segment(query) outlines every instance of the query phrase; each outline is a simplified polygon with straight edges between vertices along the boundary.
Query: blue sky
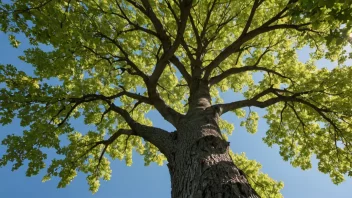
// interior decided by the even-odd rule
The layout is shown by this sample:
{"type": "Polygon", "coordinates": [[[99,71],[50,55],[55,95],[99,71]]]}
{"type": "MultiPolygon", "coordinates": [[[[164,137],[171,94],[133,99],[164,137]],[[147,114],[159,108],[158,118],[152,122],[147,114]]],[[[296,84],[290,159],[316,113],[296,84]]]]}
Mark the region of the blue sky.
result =
{"type": "MultiPolygon", "coordinates": [[[[127,198],[148,197],[161,198],[170,197],[170,180],[168,171],[166,166],[158,166],[154,163],[148,167],[144,167],[144,163],[142,158],[136,154],[133,159],[134,163],[131,167],[127,167],[124,161],[115,160],[111,164],[113,172],[111,181],[103,181],[99,191],[93,195],[89,192],[87,183],[83,174],[79,174],[67,188],[63,189],[56,189],[58,179],[53,179],[45,183],[40,182],[44,172],[43,170],[38,176],[29,178],[25,176],[25,169],[23,166],[19,171],[11,172],[11,165],[0,169],[0,194],[2,198],[12,198],[29,197],[44,198],[49,197],[56,198],[75,198],[73,197],[102,198],[116,197],[127,198]]],[[[298,197],[303,198],[313,197],[328,198],[334,197],[343,198],[351,197],[352,189],[351,185],[352,179],[348,179],[343,183],[337,186],[332,183],[328,175],[324,175],[317,170],[317,162],[313,159],[313,168],[307,171],[303,171],[298,168],[293,168],[289,163],[282,160],[277,147],[270,148],[261,141],[264,136],[267,128],[264,118],[260,120],[257,134],[251,135],[239,126],[239,122],[233,114],[225,114],[224,118],[236,124],[234,134],[230,138],[232,151],[239,153],[245,152],[249,159],[255,159],[261,163],[263,167],[263,172],[267,173],[273,178],[284,182],[285,186],[282,192],[285,198],[294,198],[298,197]]],[[[19,61],[17,57],[22,54],[23,50],[30,46],[24,42],[18,49],[11,48],[8,43],[7,36],[0,32],[0,64],[12,64],[23,70],[27,71],[31,71],[31,66],[19,61]]],[[[17,119],[12,124],[7,126],[0,126],[0,140],[8,134],[23,132],[17,119]]],[[[155,126],[170,130],[172,129],[156,112],[152,112],[147,115],[153,120],[155,126]]],[[[310,49],[306,48],[299,52],[301,61],[306,61],[309,50],[310,49]]],[[[233,93],[228,92],[222,95],[226,102],[234,99],[233,93]]],[[[332,64],[323,60],[318,63],[332,68],[332,64]]],[[[5,152],[5,148],[0,145],[0,156],[5,152]]],[[[264,115],[265,111],[261,110],[259,115],[264,115]]],[[[78,127],[86,127],[82,125],[78,127]]]]}

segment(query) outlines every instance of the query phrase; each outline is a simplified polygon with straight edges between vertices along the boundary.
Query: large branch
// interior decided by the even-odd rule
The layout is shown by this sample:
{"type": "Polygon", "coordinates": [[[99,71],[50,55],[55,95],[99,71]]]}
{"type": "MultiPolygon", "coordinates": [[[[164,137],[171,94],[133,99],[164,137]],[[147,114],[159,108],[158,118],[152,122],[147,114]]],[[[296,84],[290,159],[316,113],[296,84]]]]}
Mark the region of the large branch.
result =
{"type": "Polygon", "coordinates": [[[181,62],[176,56],[172,56],[170,59],[170,62],[176,66],[176,67],[180,72],[186,81],[189,86],[190,84],[192,79],[190,78],[192,78],[190,74],[188,72],[185,67],[181,62]]]}
{"type": "MultiPolygon", "coordinates": [[[[170,37],[166,34],[166,30],[164,28],[162,24],[153,11],[148,1],[143,1],[143,6],[132,0],[127,1],[132,4],[136,8],[149,18],[152,22],[156,31],[151,30],[141,26],[135,22],[131,21],[119,3],[117,1],[116,3],[121,13],[121,14],[109,11],[109,12],[105,11],[100,7],[98,6],[102,12],[112,14],[127,21],[130,25],[134,27],[131,31],[135,30],[139,30],[148,34],[156,37],[160,40],[164,50],[173,55],[169,60],[174,64],[184,77],[188,83],[191,76],[186,72],[184,65],[180,63],[170,50],[172,48],[177,49],[178,42],[176,42],[178,39],[175,40],[174,45],[171,45],[171,41],[170,37]]],[[[160,71],[156,70],[158,72],[162,72],[168,62],[164,52],[162,59],[158,59],[156,69],[160,67],[160,71]],[[162,61],[163,65],[164,64],[163,68],[160,66],[162,61]]],[[[180,21],[179,20],[173,10],[170,8],[176,20],[176,21],[180,21]]],[[[124,54],[127,58],[127,54],[123,50],[119,44],[118,47],[124,54]]],[[[134,64],[128,59],[125,60],[129,62],[128,63],[136,68],[135,64],[134,64]]],[[[183,35],[183,32],[181,28],[177,35],[183,35]]],[[[153,75],[148,78],[153,79],[153,75]]],[[[141,72],[137,71],[140,76],[141,72]]],[[[115,46],[117,41],[114,41],[115,46]]],[[[146,79],[145,76],[144,74],[143,78],[146,79]]],[[[182,12],[181,14],[181,20],[182,18],[182,12]]],[[[153,74],[156,72],[154,70],[153,74]]],[[[184,20],[185,22],[188,20],[184,20]]],[[[153,80],[148,80],[151,81],[153,80]]],[[[185,24],[184,25],[185,28],[185,24]]]]}
{"type": "Polygon", "coordinates": [[[129,113],[125,110],[117,106],[113,103],[109,104],[113,111],[121,115],[132,129],[133,133],[132,135],[136,135],[141,137],[150,142],[156,146],[157,146],[160,151],[167,156],[170,156],[171,152],[173,148],[173,141],[171,135],[166,131],[159,128],[143,125],[133,120],[129,113]]]}
{"type": "Polygon", "coordinates": [[[184,116],[166,104],[165,102],[160,96],[156,89],[156,88],[152,89],[148,89],[149,98],[154,102],[152,103],[154,106],[163,117],[166,120],[176,127],[179,121],[179,120],[184,116]]]}
{"type": "Polygon", "coordinates": [[[257,66],[244,66],[242,67],[236,68],[232,68],[227,70],[223,72],[217,76],[213,77],[209,80],[209,86],[215,85],[227,77],[231,75],[238,74],[243,72],[252,71],[263,71],[274,74],[282,78],[284,78],[290,80],[292,83],[292,79],[276,71],[265,67],[257,66]]]}
{"type": "MultiPolygon", "coordinates": [[[[141,103],[152,104],[151,100],[149,98],[133,93],[124,90],[116,94],[110,96],[106,96],[98,94],[88,94],[84,95],[81,97],[73,97],[60,99],[59,101],[65,101],[69,102],[70,108],[68,112],[67,112],[65,116],[58,125],[59,127],[65,123],[69,118],[75,109],[80,105],[87,102],[98,101],[98,100],[103,101],[104,101],[110,105],[111,101],[122,96],[127,96],[136,100],[141,103]]],[[[60,109],[56,115],[52,117],[51,121],[48,123],[52,123],[54,119],[60,115],[66,108],[66,105],[60,109]]],[[[104,116],[107,112],[104,112],[103,115],[104,116]]],[[[111,109],[111,104],[109,109],[110,111],[111,109]]]]}
{"type": "Polygon", "coordinates": [[[265,2],[261,0],[255,0],[252,7],[251,11],[245,26],[241,34],[242,35],[246,34],[249,29],[253,19],[256,11],[258,7],[259,7],[262,2],[265,2]]]}
{"type": "Polygon", "coordinates": [[[78,105],[86,102],[97,101],[103,101],[109,105],[109,109],[118,114],[125,120],[132,130],[120,129],[107,140],[103,140],[98,144],[103,144],[106,146],[111,143],[122,134],[131,135],[135,135],[143,138],[158,147],[160,151],[166,155],[170,154],[171,150],[173,147],[173,142],[171,137],[168,132],[158,128],[149,126],[143,125],[137,122],[133,119],[128,111],[120,107],[115,105],[112,100],[118,97],[125,95],[129,97],[135,98],[139,100],[148,103],[152,102],[146,97],[124,91],[112,96],[107,96],[95,94],[88,94],[78,98],[70,98],[67,100],[74,104],[73,108],[70,111],[66,116],[63,122],[65,122],[70,115],[70,114],[78,105]]]}
{"type": "MultiPolygon", "coordinates": [[[[141,26],[136,23],[131,21],[122,8],[119,4],[117,1],[116,4],[122,14],[115,13],[111,13],[125,20],[137,30],[143,31],[144,32],[150,35],[154,36],[160,40],[164,50],[170,48],[171,44],[171,40],[170,39],[167,35],[165,30],[160,28],[164,28],[163,27],[161,23],[157,18],[156,16],[152,16],[153,20],[152,20],[154,27],[158,27],[158,32],[151,30],[141,26]]],[[[188,72],[186,70],[184,65],[178,60],[176,56],[171,56],[170,60],[177,68],[184,77],[189,84],[190,80],[190,76],[188,72]]],[[[136,8],[140,11],[147,16],[151,15],[147,13],[147,10],[140,5],[133,1],[127,1],[130,3],[136,8]]],[[[175,12],[168,1],[166,1],[167,4],[169,9],[172,13],[177,22],[179,20],[175,12]]]]}
{"type": "MultiPolygon", "coordinates": [[[[168,121],[175,126],[178,122],[178,121],[182,116],[182,115],[167,105],[160,97],[158,93],[149,97],[146,97],[135,93],[127,92],[122,86],[123,91],[117,94],[111,96],[107,96],[96,94],[89,94],[82,96],[84,97],[76,98],[69,98],[69,101],[74,104],[69,114],[66,115],[66,117],[65,121],[71,115],[69,115],[73,110],[73,108],[75,108],[80,104],[84,102],[88,102],[93,101],[100,100],[104,101],[109,104],[111,109],[114,110],[119,109],[110,101],[118,97],[125,96],[138,100],[136,101],[138,102],[136,103],[141,102],[154,106],[164,118],[164,119],[168,121]]],[[[127,111],[126,112],[129,114],[127,111]]]]}
{"type": "Polygon", "coordinates": [[[102,152],[100,153],[99,160],[97,166],[98,169],[104,155],[107,149],[116,139],[122,135],[133,136],[137,136],[142,138],[145,140],[150,142],[157,147],[160,151],[162,153],[168,158],[171,156],[175,145],[174,146],[173,140],[171,134],[166,131],[159,128],[153,127],[148,126],[137,123],[136,123],[134,127],[134,129],[119,129],[107,139],[91,143],[89,149],[83,154],[85,155],[100,145],[104,145],[102,152]]]}
{"type": "Polygon", "coordinates": [[[333,112],[333,111],[326,108],[321,108],[299,97],[300,96],[307,94],[314,93],[322,93],[322,90],[315,90],[300,92],[295,93],[284,89],[285,90],[278,89],[271,87],[259,93],[252,98],[250,99],[242,100],[229,103],[213,105],[220,109],[221,114],[223,114],[229,111],[234,110],[245,107],[250,107],[252,106],[261,108],[265,108],[280,102],[297,102],[308,106],[315,110],[320,114],[320,113],[333,112]],[[262,97],[267,95],[269,94],[273,94],[277,97],[275,97],[262,101],[257,101],[262,97]]]}
{"type": "MultiPolygon", "coordinates": [[[[154,105],[154,106],[165,119],[175,126],[182,115],[170,107],[165,103],[157,92],[156,88],[157,82],[167,64],[171,62],[174,64],[185,78],[189,84],[191,78],[184,66],[177,58],[174,54],[180,43],[181,42],[186,25],[192,1],[188,0],[183,1],[180,5],[181,15],[177,25],[178,25],[177,35],[174,43],[171,42],[171,38],[167,35],[165,30],[162,24],[153,11],[152,7],[147,0],[143,0],[142,5],[133,0],[126,0],[130,3],[137,9],[150,19],[154,26],[155,31],[145,28],[130,20],[126,13],[116,0],[116,4],[121,12],[117,13],[110,11],[105,11],[99,5],[97,9],[106,14],[112,14],[124,20],[133,27],[131,30],[139,30],[156,37],[160,40],[164,50],[164,53],[161,58],[157,61],[155,69],[150,77],[146,74],[129,58],[129,54],[118,40],[98,31],[95,36],[105,39],[115,45],[123,55],[123,57],[118,57],[120,61],[124,61],[132,68],[122,68],[132,75],[140,76],[144,81],[148,90],[149,99],[148,100],[148,104],[154,105]]],[[[102,56],[94,51],[89,50],[100,58],[104,59],[110,63],[110,59],[102,56]]],[[[146,103],[146,100],[142,101],[139,99],[136,105],[138,105],[141,101],[146,103]]],[[[131,96],[126,91],[125,95],[131,96]]],[[[76,108],[74,104],[72,108],[76,108]]]]}
{"type": "MultiPolygon", "coordinates": [[[[177,68],[185,79],[188,85],[190,85],[191,81],[191,76],[187,71],[184,65],[179,60],[175,55],[173,55],[170,60],[177,68]]],[[[182,46],[185,50],[189,59],[190,59],[191,63],[195,61],[194,60],[192,53],[191,53],[187,44],[184,39],[185,38],[182,38],[181,43],[182,46]]],[[[172,7],[171,3],[167,0],[166,1],[166,3],[168,8],[176,21],[180,21],[179,17],[177,16],[176,12],[172,7]]],[[[191,15],[189,12],[189,16],[191,20],[191,15]]]]}
{"type": "MultiPolygon", "coordinates": [[[[340,128],[339,121],[344,121],[343,116],[347,115],[343,113],[339,116],[336,115],[340,113],[328,108],[321,104],[314,104],[309,101],[311,99],[303,98],[300,96],[316,93],[322,93],[328,96],[335,95],[337,94],[330,94],[321,89],[314,90],[298,92],[294,92],[284,89],[282,90],[271,87],[255,95],[252,99],[243,100],[225,104],[214,105],[214,107],[218,109],[220,114],[225,113],[229,111],[244,107],[249,107],[253,106],[261,108],[265,108],[280,102],[284,102],[285,103],[284,107],[281,111],[280,124],[282,121],[282,114],[285,108],[289,106],[292,110],[302,126],[304,128],[305,124],[299,115],[297,110],[295,109],[294,104],[297,103],[304,105],[311,109],[320,116],[322,120],[328,124],[333,127],[336,132],[335,135],[335,146],[336,144],[336,136],[339,135],[342,139],[343,144],[350,150],[351,145],[343,134],[343,130],[340,128]],[[263,101],[257,101],[262,97],[271,94],[277,96],[263,101]],[[333,118],[332,116],[336,116],[338,117],[333,118]]],[[[346,114],[350,117],[351,115],[346,114]]]]}
{"type": "MultiPolygon", "coordinates": [[[[277,45],[282,41],[280,41],[272,45],[271,43],[265,50],[258,58],[254,64],[249,66],[245,66],[237,68],[231,68],[225,71],[224,71],[218,75],[213,77],[209,80],[209,86],[211,86],[218,83],[224,79],[231,75],[237,74],[248,71],[265,71],[270,74],[270,73],[278,76],[282,78],[285,78],[291,81],[292,84],[294,84],[294,81],[290,78],[272,69],[266,68],[267,67],[258,66],[264,56],[269,52],[270,52],[272,47],[277,45]]],[[[237,59],[235,65],[237,65],[237,63],[240,57],[240,52],[237,57],[237,59]]],[[[241,51],[242,52],[246,47],[244,48],[242,48],[241,51]]]]}
{"type": "MultiPolygon", "coordinates": [[[[211,78],[210,78],[209,82],[209,86],[211,86],[218,83],[231,75],[238,74],[243,72],[252,71],[264,71],[268,73],[269,74],[273,74],[286,79],[290,80],[293,85],[294,83],[294,82],[291,78],[284,75],[272,69],[261,66],[258,66],[260,63],[263,57],[269,52],[270,52],[272,47],[277,45],[282,41],[280,41],[274,44],[270,44],[258,58],[254,64],[249,66],[245,66],[236,68],[231,68],[225,71],[224,71],[218,75],[211,78]]],[[[240,54],[239,52],[235,65],[236,65],[240,56],[240,54]]],[[[246,48],[242,48],[241,51],[242,51],[246,48]]]]}

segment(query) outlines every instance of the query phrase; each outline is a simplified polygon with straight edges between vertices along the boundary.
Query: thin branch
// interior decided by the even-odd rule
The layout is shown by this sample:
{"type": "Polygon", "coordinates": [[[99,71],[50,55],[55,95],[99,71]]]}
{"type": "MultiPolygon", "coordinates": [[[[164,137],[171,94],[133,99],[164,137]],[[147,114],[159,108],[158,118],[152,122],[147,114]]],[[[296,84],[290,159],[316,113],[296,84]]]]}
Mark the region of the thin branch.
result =
{"type": "Polygon", "coordinates": [[[287,107],[287,102],[285,102],[284,106],[281,111],[280,114],[280,122],[278,130],[278,133],[280,131],[282,126],[283,120],[283,114],[285,110],[287,107]]]}
{"type": "Polygon", "coordinates": [[[305,128],[305,124],[294,107],[292,103],[292,105],[288,103],[288,106],[291,108],[294,113],[296,117],[299,121],[302,126],[302,127],[303,132],[305,128]]]}
{"type": "Polygon", "coordinates": [[[57,126],[59,127],[63,125],[70,116],[73,111],[80,103],[77,103],[75,104],[71,107],[69,111],[64,118],[57,126]]]}
{"type": "Polygon", "coordinates": [[[41,8],[43,7],[52,1],[54,0],[46,0],[48,1],[41,2],[38,6],[30,7],[27,8],[22,10],[14,10],[15,14],[16,12],[20,13],[24,12],[28,12],[32,10],[36,10],[41,8]]]}
{"type": "Polygon", "coordinates": [[[98,124],[97,125],[101,124],[103,120],[103,118],[104,118],[106,114],[110,112],[111,108],[110,107],[106,109],[101,116],[101,118],[98,124]]]}
{"type": "MultiPolygon", "coordinates": [[[[196,38],[197,43],[196,54],[196,60],[199,62],[205,46],[203,46],[203,41],[205,38],[207,31],[208,28],[207,27],[210,20],[210,18],[217,2],[217,0],[214,0],[211,5],[208,5],[208,8],[206,17],[204,22],[202,31],[200,33],[198,30],[194,20],[191,14],[190,15],[190,20],[192,27],[194,33],[196,38]]],[[[194,66],[199,67],[201,67],[195,63],[194,66]]],[[[192,58],[193,60],[193,55],[192,58]]]]}
{"type": "Polygon", "coordinates": [[[203,28],[200,34],[200,40],[203,40],[204,39],[208,29],[207,27],[209,23],[210,19],[211,16],[217,2],[217,0],[214,0],[210,6],[210,9],[209,7],[207,13],[203,26],[203,28]]]}
{"type": "Polygon", "coordinates": [[[99,171],[99,167],[101,163],[101,161],[109,145],[104,145],[103,151],[102,151],[98,160],[98,163],[96,167],[96,172],[99,171]]]}
{"type": "Polygon", "coordinates": [[[129,112],[129,113],[133,113],[133,112],[137,106],[139,106],[142,102],[141,101],[137,101],[134,105],[133,107],[129,112]]]}
{"type": "Polygon", "coordinates": [[[124,50],[124,49],[118,41],[111,38],[101,32],[97,32],[95,35],[95,36],[107,39],[109,41],[117,47],[121,52],[124,56],[124,58],[127,64],[131,66],[136,72],[137,75],[143,78],[143,79],[146,83],[148,80],[148,76],[140,70],[138,66],[132,61],[127,57],[129,57],[129,53],[124,50]]]}
{"type": "Polygon", "coordinates": [[[184,38],[182,38],[181,43],[181,45],[184,49],[188,58],[190,59],[191,65],[191,66],[195,66],[197,63],[196,64],[196,59],[194,59],[193,54],[195,54],[191,52],[190,48],[191,48],[193,47],[186,43],[186,42],[184,38]]]}
{"type": "Polygon", "coordinates": [[[115,3],[119,9],[121,13],[121,14],[116,13],[112,12],[110,13],[113,14],[121,18],[126,20],[127,21],[129,25],[133,26],[135,29],[140,30],[141,30],[141,31],[153,36],[158,37],[158,34],[155,32],[151,30],[141,26],[136,23],[132,22],[128,16],[127,15],[122,8],[120,4],[117,0],[115,0],[115,3]]]}
{"type": "Polygon", "coordinates": [[[136,135],[134,131],[130,129],[118,129],[118,131],[116,132],[107,139],[90,143],[87,145],[84,146],[88,146],[93,145],[88,149],[81,155],[74,160],[77,161],[88,154],[94,149],[100,145],[104,145],[104,147],[103,151],[100,155],[99,160],[97,167],[99,166],[103,156],[108,146],[113,143],[116,139],[122,135],[136,135]]]}

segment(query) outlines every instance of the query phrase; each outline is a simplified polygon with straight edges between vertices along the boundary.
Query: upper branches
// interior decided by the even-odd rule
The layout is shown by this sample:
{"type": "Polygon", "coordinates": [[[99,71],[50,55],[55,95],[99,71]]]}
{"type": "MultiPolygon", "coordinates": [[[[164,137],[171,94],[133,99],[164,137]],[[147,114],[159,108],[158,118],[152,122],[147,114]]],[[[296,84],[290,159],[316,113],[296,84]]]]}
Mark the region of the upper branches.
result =
{"type": "Polygon", "coordinates": [[[288,10],[290,5],[295,3],[295,0],[291,0],[281,11],[271,18],[269,19],[260,26],[250,31],[248,31],[254,16],[257,9],[263,1],[254,1],[254,3],[248,19],[242,32],[240,36],[233,42],[222,50],[221,53],[204,68],[204,78],[208,80],[212,72],[222,62],[234,53],[241,51],[241,46],[246,42],[260,35],[274,30],[283,29],[293,29],[299,31],[313,31],[305,27],[311,24],[310,23],[294,24],[279,24],[271,25],[281,19],[284,13],[288,10]]]}
{"type": "Polygon", "coordinates": [[[159,38],[163,47],[164,52],[161,57],[157,62],[154,70],[148,82],[148,86],[151,88],[156,88],[157,82],[169,61],[172,58],[171,62],[176,63],[177,66],[184,75],[186,80],[189,81],[189,76],[183,67],[173,58],[174,54],[178,48],[181,43],[186,26],[188,19],[191,7],[192,7],[192,1],[186,0],[180,1],[179,8],[180,12],[180,16],[177,20],[177,32],[176,37],[173,44],[169,35],[167,35],[166,30],[159,19],[154,12],[152,7],[148,0],[142,0],[142,6],[131,0],[127,1],[132,4],[135,8],[142,12],[148,18],[149,18],[153,25],[158,38],[159,38]]]}
{"type": "MultiPolygon", "coordinates": [[[[322,119],[315,119],[317,120],[321,120],[331,126],[342,140],[342,141],[347,148],[350,149],[350,141],[343,136],[349,136],[343,132],[341,128],[342,126],[340,122],[344,122],[344,118],[352,116],[351,112],[340,112],[339,110],[326,107],[325,104],[319,104],[314,100],[311,95],[318,94],[327,95],[324,97],[341,97],[340,94],[334,94],[326,92],[326,90],[322,89],[316,89],[307,91],[297,92],[293,92],[286,89],[278,89],[271,86],[249,99],[223,104],[215,105],[219,108],[221,113],[224,113],[245,107],[250,107],[252,106],[262,108],[267,108],[279,103],[284,103],[284,107],[282,109],[280,115],[282,120],[283,113],[287,107],[290,107],[299,121],[300,125],[304,128],[310,121],[303,121],[296,108],[294,104],[299,104],[315,112],[322,119]],[[261,100],[261,98],[268,98],[268,96],[273,96],[268,99],[261,100]]],[[[352,124],[347,122],[348,125],[352,124]]]]}
{"type": "Polygon", "coordinates": [[[172,124],[176,125],[181,116],[179,113],[166,104],[164,100],[160,96],[157,89],[158,82],[168,63],[172,63],[180,72],[183,76],[186,82],[190,83],[191,78],[181,61],[175,56],[175,52],[178,48],[183,37],[183,34],[186,26],[190,8],[192,6],[190,1],[183,1],[179,4],[180,16],[177,20],[177,35],[173,42],[172,39],[167,33],[167,29],[163,25],[161,21],[158,17],[149,1],[144,1],[140,4],[134,1],[128,1],[137,11],[142,13],[154,26],[154,31],[129,19],[127,12],[120,3],[116,1],[116,6],[118,7],[119,13],[107,11],[98,6],[100,11],[106,14],[112,14],[127,21],[127,23],[133,27],[131,30],[135,29],[157,38],[160,42],[160,47],[156,55],[156,60],[153,72],[149,75],[145,73],[140,69],[144,66],[136,63],[130,58],[132,52],[128,52],[122,44],[118,37],[112,38],[106,34],[98,30],[96,37],[100,37],[114,44],[119,49],[123,56],[118,58],[119,61],[125,61],[130,66],[133,71],[127,70],[129,74],[140,76],[143,80],[149,96],[153,102],[152,104],[160,113],[164,118],[172,124]],[[160,51],[162,55],[159,55],[160,51]]]}
{"type": "Polygon", "coordinates": [[[154,105],[165,119],[167,120],[175,126],[181,117],[181,115],[171,108],[167,106],[158,93],[156,88],[160,77],[169,62],[173,63],[179,70],[184,77],[187,82],[190,83],[190,76],[186,70],[184,66],[174,54],[178,48],[182,41],[189,15],[192,5],[192,1],[186,0],[180,2],[179,7],[180,13],[180,17],[176,18],[177,26],[177,30],[176,37],[172,43],[171,37],[167,35],[167,31],[160,20],[157,16],[148,0],[142,0],[142,5],[130,0],[128,2],[132,4],[136,9],[140,11],[150,20],[154,27],[157,36],[161,43],[163,49],[163,53],[156,63],[154,69],[153,73],[149,76],[146,82],[146,86],[148,91],[149,97],[154,101],[154,105]]]}

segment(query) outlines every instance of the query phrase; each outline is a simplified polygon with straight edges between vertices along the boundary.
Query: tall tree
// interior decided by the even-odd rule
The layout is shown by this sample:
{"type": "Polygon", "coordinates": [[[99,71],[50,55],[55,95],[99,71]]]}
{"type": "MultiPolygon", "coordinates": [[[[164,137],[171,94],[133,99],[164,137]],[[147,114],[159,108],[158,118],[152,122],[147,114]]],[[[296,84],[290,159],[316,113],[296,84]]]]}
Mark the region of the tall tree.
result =
{"type": "Polygon", "coordinates": [[[1,157],[0,167],[12,162],[14,171],[28,161],[27,176],[33,176],[45,167],[46,148],[55,149],[58,155],[47,168],[47,174],[42,180],[47,180],[54,176],[61,177],[58,187],[65,187],[80,171],[88,174],[88,181],[91,191],[97,191],[100,179],[109,180],[111,172],[109,160],[125,158],[130,166],[133,147],[146,158],[144,163],[168,161],[173,198],[190,197],[198,198],[223,197],[280,197],[281,184],[260,173],[258,164],[230,151],[226,136],[233,131],[233,126],[219,117],[232,110],[239,118],[245,118],[242,124],[251,134],[256,132],[258,116],[250,107],[266,108],[267,113],[265,117],[270,127],[264,140],[269,146],[279,145],[281,155],[293,165],[306,169],[311,167],[311,155],[317,155],[319,171],[329,174],[334,183],[343,182],[345,174],[352,175],[351,145],[352,141],[352,68],[344,64],[350,55],[344,48],[348,43],[352,22],[352,1],[300,0],[108,0],[17,0],[10,3],[0,3],[0,18],[1,30],[9,35],[10,42],[15,48],[20,44],[15,35],[22,33],[28,38],[33,48],[27,49],[20,59],[34,66],[34,75],[28,75],[11,65],[0,65],[0,82],[4,85],[0,92],[0,123],[9,125],[16,116],[25,128],[22,135],[9,135],[1,143],[7,147],[7,153],[1,157]],[[145,114],[151,110],[157,110],[176,130],[172,133],[155,127],[145,114]],[[310,56],[310,60],[304,63],[298,60],[296,52],[306,45],[314,49],[310,56]],[[85,124],[93,126],[94,130],[79,132],[74,129],[71,119],[83,118],[85,124]],[[322,58],[337,61],[339,66],[331,70],[315,66],[316,61],[322,58]],[[224,103],[218,93],[231,90],[242,96],[232,102],[224,103]],[[253,80],[253,74],[261,73],[260,80],[253,80]]]}

